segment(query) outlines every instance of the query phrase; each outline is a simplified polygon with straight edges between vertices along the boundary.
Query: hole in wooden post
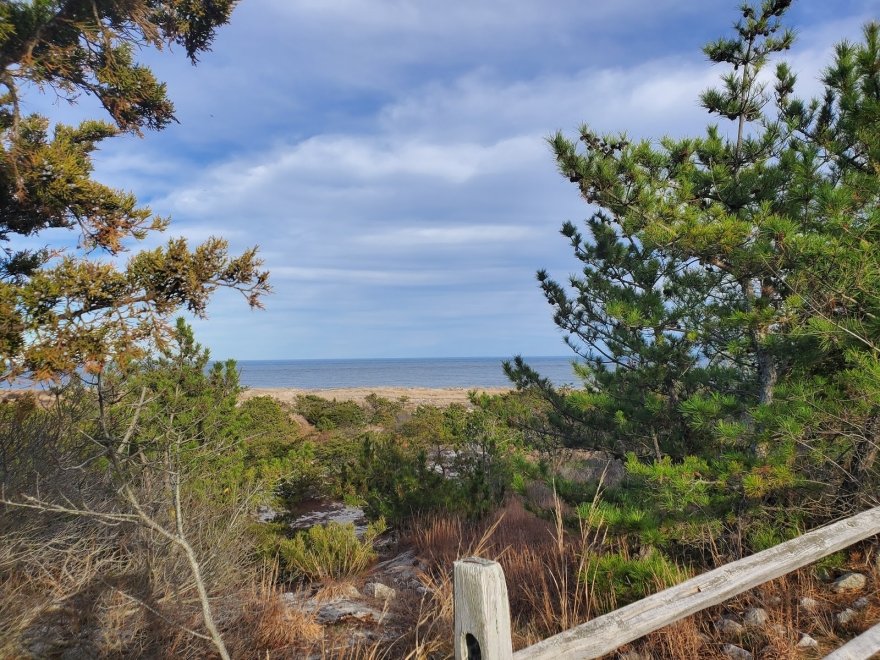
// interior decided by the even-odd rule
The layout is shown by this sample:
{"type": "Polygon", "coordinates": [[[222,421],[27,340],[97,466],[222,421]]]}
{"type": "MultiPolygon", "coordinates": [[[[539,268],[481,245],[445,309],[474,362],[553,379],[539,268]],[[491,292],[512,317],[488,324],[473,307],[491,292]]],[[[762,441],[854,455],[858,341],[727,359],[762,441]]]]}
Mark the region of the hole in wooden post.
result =
{"type": "Polygon", "coordinates": [[[478,641],[474,635],[467,633],[465,639],[465,643],[467,655],[465,660],[482,660],[480,645],[478,641]]]}

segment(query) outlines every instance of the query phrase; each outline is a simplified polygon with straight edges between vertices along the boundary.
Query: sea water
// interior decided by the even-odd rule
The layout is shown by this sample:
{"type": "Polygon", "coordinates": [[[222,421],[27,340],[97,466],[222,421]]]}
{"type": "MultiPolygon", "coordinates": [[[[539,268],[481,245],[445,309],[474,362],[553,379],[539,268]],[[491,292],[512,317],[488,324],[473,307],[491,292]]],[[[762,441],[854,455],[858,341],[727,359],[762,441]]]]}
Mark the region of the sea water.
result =
{"type": "MultiPolygon", "coordinates": [[[[507,358],[487,357],[483,358],[419,358],[363,359],[281,360],[245,360],[237,362],[242,385],[255,388],[291,388],[316,389],[370,387],[478,388],[510,387],[511,383],[503,372],[502,363],[507,358]]],[[[556,385],[572,384],[578,382],[572,371],[572,357],[534,357],[525,359],[529,365],[556,385]]]]}

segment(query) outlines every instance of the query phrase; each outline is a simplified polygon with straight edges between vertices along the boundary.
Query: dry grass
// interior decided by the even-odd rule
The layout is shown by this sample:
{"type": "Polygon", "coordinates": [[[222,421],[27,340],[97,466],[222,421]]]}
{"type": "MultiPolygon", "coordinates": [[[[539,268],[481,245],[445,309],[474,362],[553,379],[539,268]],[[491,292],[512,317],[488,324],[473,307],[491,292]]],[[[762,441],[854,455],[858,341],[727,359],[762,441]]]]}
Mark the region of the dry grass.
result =
{"type": "MultiPolygon", "coordinates": [[[[562,512],[558,506],[555,523],[539,519],[512,501],[489,519],[471,524],[452,517],[423,518],[410,530],[410,539],[422,556],[429,559],[432,566],[425,585],[431,590],[410,622],[411,630],[392,645],[377,645],[374,657],[417,659],[450,657],[453,623],[451,562],[462,556],[475,555],[497,560],[503,566],[509,591],[515,648],[522,648],[614,608],[615,604],[582,579],[585,555],[603,550],[606,540],[583,531],[567,534],[562,525],[562,512]]],[[[651,634],[618,650],[611,658],[631,649],[654,659],[723,658],[724,643],[737,643],[761,660],[790,660],[822,656],[880,620],[880,590],[870,586],[880,584],[874,546],[864,543],[851,551],[846,568],[869,573],[869,589],[859,594],[833,594],[829,583],[818,580],[813,567],[804,568],[651,634]],[[722,616],[738,619],[752,606],[767,610],[769,623],[759,629],[748,629],[741,639],[724,639],[714,625],[722,616]],[[870,602],[849,625],[840,626],[834,616],[860,596],[868,596],[870,602]],[[803,634],[808,634],[821,644],[818,653],[795,647],[803,634]],[[808,612],[798,604],[806,596],[820,603],[816,611],[808,612]]],[[[718,565],[726,560],[717,556],[718,565]]]]}
{"type": "Polygon", "coordinates": [[[410,533],[410,539],[421,556],[426,557],[433,567],[425,581],[431,595],[422,603],[409,640],[409,652],[413,658],[442,657],[451,650],[450,633],[453,623],[451,567],[456,559],[466,556],[480,556],[496,560],[502,565],[508,585],[516,648],[525,646],[584,621],[590,616],[591,595],[588,587],[580,577],[583,573],[583,561],[597,539],[584,529],[580,534],[568,534],[563,527],[560,507],[555,522],[548,522],[525,510],[517,500],[510,500],[502,509],[483,521],[469,523],[455,517],[435,516],[417,521],[410,533]]]}
{"type": "MultiPolygon", "coordinates": [[[[392,606],[392,626],[318,626],[312,615],[289,607],[277,586],[277,569],[242,572],[224,588],[214,583],[213,593],[223,635],[234,657],[250,659],[418,660],[450,657],[453,623],[452,562],[460,556],[476,555],[498,559],[506,572],[517,649],[590,619],[606,604],[582,578],[585,555],[602,550],[604,539],[582,531],[566,532],[560,514],[555,521],[540,520],[513,501],[484,521],[468,523],[449,517],[422,518],[409,532],[410,540],[432,566],[423,581],[429,592],[423,597],[403,590],[392,606]]],[[[152,557],[146,564],[118,551],[122,538],[130,549],[138,539],[126,531],[87,527],[80,521],[65,534],[36,527],[7,536],[0,550],[0,657],[45,656],[60,652],[78,638],[79,650],[94,657],[211,658],[211,647],[182,628],[200,629],[197,601],[186,589],[145,590],[158,576],[173,577],[177,569],[152,557]],[[70,540],[44,547],[45,534],[70,540]]],[[[874,547],[867,543],[852,550],[845,562],[848,569],[869,573],[870,585],[862,594],[835,594],[808,567],[623,647],[657,659],[722,658],[723,639],[713,624],[722,616],[740,617],[750,607],[765,607],[770,617],[768,625],[735,641],[761,659],[786,660],[820,656],[794,648],[803,632],[819,640],[823,655],[880,619],[880,599],[874,547]],[[860,595],[868,595],[871,603],[850,623],[841,627],[833,617],[860,595]],[[806,612],[797,602],[805,595],[820,603],[817,612],[806,612]]],[[[327,598],[345,591],[345,584],[329,583],[322,591],[327,598]]]]}
{"type": "Polygon", "coordinates": [[[249,595],[243,600],[239,617],[223,631],[233,658],[264,660],[268,657],[297,657],[304,649],[313,645],[323,638],[323,629],[315,620],[313,615],[291,607],[285,602],[277,585],[277,565],[270,570],[264,570],[262,578],[249,595]]]}
{"type": "MultiPolygon", "coordinates": [[[[188,570],[186,559],[176,548],[155,538],[150,532],[132,525],[109,526],[86,518],[54,514],[28,515],[0,511],[0,657],[45,657],[71,649],[86,657],[126,658],[144,656],[190,658],[210,657],[210,646],[206,646],[200,602],[188,570]]],[[[259,609],[271,614],[272,608],[254,606],[253,585],[259,583],[258,567],[254,564],[252,548],[246,543],[248,521],[231,519],[227,512],[192,506],[194,525],[190,535],[203,562],[204,575],[223,628],[235,628],[230,623],[259,609]]],[[[266,632],[250,625],[251,635],[256,640],[266,632]]]]}

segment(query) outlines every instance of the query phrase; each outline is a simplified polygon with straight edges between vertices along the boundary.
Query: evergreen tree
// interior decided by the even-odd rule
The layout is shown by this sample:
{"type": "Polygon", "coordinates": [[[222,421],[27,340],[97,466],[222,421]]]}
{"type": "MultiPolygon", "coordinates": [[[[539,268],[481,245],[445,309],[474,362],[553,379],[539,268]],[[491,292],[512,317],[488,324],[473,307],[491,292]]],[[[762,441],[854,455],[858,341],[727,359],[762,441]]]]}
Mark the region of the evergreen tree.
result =
{"type": "Polygon", "coordinates": [[[254,248],[237,257],[229,256],[225,240],[213,238],[191,250],[184,239],[171,239],[165,247],[137,253],[121,268],[112,259],[125,252],[130,241],[164,229],[168,221],[139,205],[132,194],[104,186],[92,178],[92,154],[102,141],[115,135],[162,129],[175,118],[164,84],[134,58],[138,47],[181,45],[192,63],[209,48],[217,27],[227,22],[236,0],[1,0],[0,5],[0,239],[0,351],[2,377],[10,378],[28,372],[38,379],[69,371],[84,364],[98,369],[111,355],[119,359],[137,352],[146,340],[166,341],[171,330],[166,320],[181,307],[202,316],[210,293],[220,285],[242,290],[251,306],[259,306],[261,296],[268,291],[267,274],[262,272],[254,248]],[[48,118],[25,111],[25,94],[37,89],[48,90],[73,103],[81,94],[96,97],[113,121],[87,120],[77,126],[53,125],[48,118]],[[50,246],[34,250],[33,238],[50,229],[67,229],[79,235],[77,250],[50,246]]]}
{"type": "Polygon", "coordinates": [[[640,455],[678,459],[694,453],[710,458],[733,453],[753,466],[744,489],[762,496],[780,484],[790,485],[793,467],[821,469],[833,455],[852,477],[870,470],[880,435],[880,391],[878,375],[878,200],[880,196],[880,48],[877,23],[866,26],[864,44],[841,44],[824,78],[825,96],[809,103],[794,97],[795,76],[784,63],[777,66],[772,89],[760,75],[772,55],[790,48],[794,35],[780,23],[792,0],[765,0],[758,6],[743,4],[733,38],[716,40],[703,49],[712,62],[730,65],[720,87],[701,95],[702,106],[728,124],[710,125],[703,137],[630,142],[624,134],[601,137],[584,125],[577,141],[558,133],[550,141],[561,173],[578,186],[581,196],[597,210],[587,222],[587,237],[569,222],[562,229],[583,269],[564,286],[541,271],[537,277],[568,343],[583,360],[578,366],[585,391],[558,393],[520,359],[506,366],[517,385],[542,389],[562,420],[583,430],[569,434],[570,443],[596,447],[621,446],[640,455]],[[824,436],[817,432],[818,419],[830,424],[844,407],[848,409],[849,432],[839,423],[824,436]]]}

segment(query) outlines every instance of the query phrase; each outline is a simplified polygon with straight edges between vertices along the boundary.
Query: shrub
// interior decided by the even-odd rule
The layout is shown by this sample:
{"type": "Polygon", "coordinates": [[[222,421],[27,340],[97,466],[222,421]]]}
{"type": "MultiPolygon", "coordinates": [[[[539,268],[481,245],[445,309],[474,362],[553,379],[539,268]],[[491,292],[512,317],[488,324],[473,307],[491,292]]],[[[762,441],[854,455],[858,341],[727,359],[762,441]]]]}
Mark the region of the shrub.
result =
{"type": "MultiPolygon", "coordinates": [[[[452,405],[445,408],[421,405],[400,428],[356,433],[353,429],[328,434],[314,445],[315,462],[323,468],[322,487],[326,495],[364,504],[373,518],[381,516],[397,524],[415,514],[441,509],[470,517],[479,517],[499,505],[510,490],[519,472],[531,477],[536,470],[519,452],[519,434],[500,423],[493,415],[480,410],[468,411],[464,406],[452,405]]],[[[308,414],[321,415],[341,405],[312,396],[299,397],[298,407],[302,411],[314,405],[308,414]]],[[[377,396],[369,404],[373,410],[384,405],[377,396]]],[[[525,478],[520,473],[519,482],[522,488],[525,478]]]]}
{"type": "Polygon", "coordinates": [[[353,523],[343,524],[332,522],[325,525],[317,525],[304,532],[299,533],[291,539],[284,539],[280,545],[280,555],[288,569],[310,580],[336,579],[355,576],[365,570],[376,558],[374,543],[377,537],[387,529],[384,519],[381,518],[369,525],[362,538],[358,539],[353,523]]]}
{"type": "Polygon", "coordinates": [[[254,446],[252,453],[257,454],[258,448],[265,445],[268,450],[277,445],[289,445],[299,437],[299,428],[291,419],[288,413],[276,399],[268,396],[260,396],[251,398],[243,402],[238,406],[234,423],[239,433],[250,444],[254,446]]]}
{"type": "Polygon", "coordinates": [[[583,570],[583,576],[587,583],[592,585],[592,589],[601,606],[611,609],[642,599],[646,596],[676,584],[687,577],[686,573],[658,551],[652,551],[642,558],[631,558],[622,552],[614,552],[588,557],[583,570]]]}
{"type": "Polygon", "coordinates": [[[396,426],[399,418],[403,412],[405,399],[403,398],[393,401],[387,398],[371,393],[365,399],[363,407],[365,411],[370,424],[381,426],[388,428],[396,426]]]}
{"type": "Polygon", "coordinates": [[[340,428],[352,428],[362,426],[367,423],[367,413],[356,402],[346,401],[328,400],[315,395],[302,395],[297,397],[296,409],[305,419],[319,430],[325,431],[340,428]]]}
{"type": "Polygon", "coordinates": [[[235,436],[240,439],[238,462],[238,468],[243,472],[240,477],[230,476],[230,480],[239,479],[263,485],[261,494],[264,500],[279,495],[289,506],[313,494],[323,475],[323,468],[316,459],[314,446],[300,437],[298,427],[282,404],[270,397],[261,396],[246,400],[238,407],[236,417],[232,423],[235,436]]]}

